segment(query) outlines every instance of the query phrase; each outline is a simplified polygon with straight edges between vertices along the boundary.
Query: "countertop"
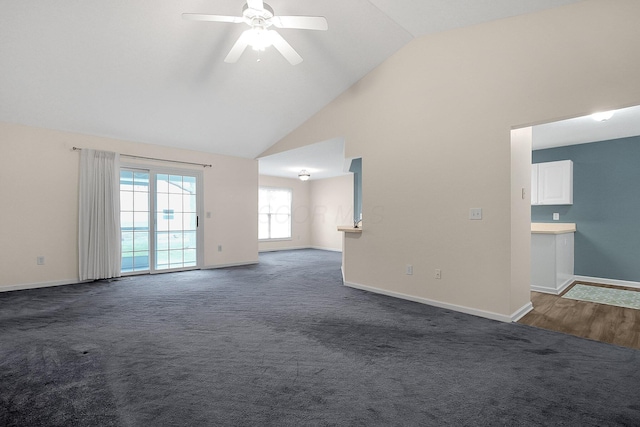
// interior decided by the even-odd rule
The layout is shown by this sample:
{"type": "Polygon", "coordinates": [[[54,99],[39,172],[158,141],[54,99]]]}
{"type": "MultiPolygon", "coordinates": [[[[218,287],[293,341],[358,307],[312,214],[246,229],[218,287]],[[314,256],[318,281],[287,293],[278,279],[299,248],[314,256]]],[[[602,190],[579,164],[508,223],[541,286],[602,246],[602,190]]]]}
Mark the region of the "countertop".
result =
{"type": "Polygon", "coordinates": [[[531,223],[531,233],[538,234],[558,234],[571,233],[576,232],[576,223],[531,223]]]}
{"type": "Polygon", "coordinates": [[[338,226],[338,231],[350,233],[360,233],[362,232],[362,228],[356,228],[352,226],[338,226]]]}

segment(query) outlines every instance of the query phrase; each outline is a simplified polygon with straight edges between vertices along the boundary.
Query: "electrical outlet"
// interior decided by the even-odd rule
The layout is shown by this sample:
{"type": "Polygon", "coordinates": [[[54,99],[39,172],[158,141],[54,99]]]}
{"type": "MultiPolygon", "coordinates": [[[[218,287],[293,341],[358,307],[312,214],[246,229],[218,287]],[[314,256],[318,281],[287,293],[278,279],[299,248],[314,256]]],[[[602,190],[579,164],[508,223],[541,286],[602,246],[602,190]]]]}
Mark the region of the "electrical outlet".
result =
{"type": "Polygon", "coordinates": [[[441,279],[441,269],[435,269],[435,279],[441,279]]]}
{"type": "Polygon", "coordinates": [[[482,208],[471,208],[469,214],[469,219],[472,220],[482,220],[482,208]]]}
{"type": "Polygon", "coordinates": [[[218,252],[222,252],[222,245],[218,245],[218,252]]]}
{"type": "Polygon", "coordinates": [[[43,256],[38,256],[37,259],[37,265],[45,265],[45,257],[43,256]]]}
{"type": "Polygon", "coordinates": [[[559,213],[553,213],[553,220],[557,221],[557,220],[561,219],[559,217],[559,213]]]}
{"type": "Polygon", "coordinates": [[[409,275],[413,275],[413,266],[411,265],[407,265],[406,268],[406,274],[409,275]]]}

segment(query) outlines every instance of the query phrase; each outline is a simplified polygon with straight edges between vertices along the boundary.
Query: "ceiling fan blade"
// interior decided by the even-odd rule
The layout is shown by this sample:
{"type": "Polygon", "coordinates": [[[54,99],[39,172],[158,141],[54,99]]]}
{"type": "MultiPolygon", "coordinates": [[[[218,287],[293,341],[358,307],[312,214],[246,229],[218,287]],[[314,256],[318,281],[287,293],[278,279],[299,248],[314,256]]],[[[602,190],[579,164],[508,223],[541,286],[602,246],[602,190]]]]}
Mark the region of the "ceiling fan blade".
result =
{"type": "Polygon", "coordinates": [[[276,27],[281,28],[301,29],[320,30],[328,30],[328,24],[326,18],[322,17],[308,16],[275,16],[270,20],[276,27]]]}
{"type": "Polygon", "coordinates": [[[249,43],[249,32],[252,30],[245,30],[241,35],[236,42],[226,57],[224,61],[228,63],[236,63],[248,45],[249,43]]]}
{"type": "Polygon", "coordinates": [[[244,18],[242,17],[229,16],[213,15],[206,14],[188,13],[183,13],[182,18],[186,20],[203,21],[223,22],[234,23],[240,23],[244,22],[244,18]]]}
{"type": "Polygon", "coordinates": [[[264,5],[262,0],[247,0],[247,6],[252,9],[258,10],[262,10],[264,9],[264,5]]]}
{"type": "Polygon", "coordinates": [[[272,44],[292,65],[296,65],[302,62],[303,59],[280,34],[273,30],[269,30],[269,34],[271,39],[272,44]]]}

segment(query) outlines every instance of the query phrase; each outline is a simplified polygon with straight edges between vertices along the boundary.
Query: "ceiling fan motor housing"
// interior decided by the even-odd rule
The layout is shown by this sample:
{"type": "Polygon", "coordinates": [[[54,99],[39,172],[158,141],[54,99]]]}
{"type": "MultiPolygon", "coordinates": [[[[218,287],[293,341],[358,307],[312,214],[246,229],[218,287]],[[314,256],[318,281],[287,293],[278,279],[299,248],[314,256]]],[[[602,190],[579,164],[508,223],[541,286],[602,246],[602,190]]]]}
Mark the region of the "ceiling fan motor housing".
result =
{"type": "Polygon", "coordinates": [[[243,8],[243,15],[247,20],[252,21],[255,19],[261,19],[268,22],[274,16],[274,12],[272,8],[267,4],[263,2],[263,10],[260,10],[249,8],[248,4],[245,4],[243,8]]]}

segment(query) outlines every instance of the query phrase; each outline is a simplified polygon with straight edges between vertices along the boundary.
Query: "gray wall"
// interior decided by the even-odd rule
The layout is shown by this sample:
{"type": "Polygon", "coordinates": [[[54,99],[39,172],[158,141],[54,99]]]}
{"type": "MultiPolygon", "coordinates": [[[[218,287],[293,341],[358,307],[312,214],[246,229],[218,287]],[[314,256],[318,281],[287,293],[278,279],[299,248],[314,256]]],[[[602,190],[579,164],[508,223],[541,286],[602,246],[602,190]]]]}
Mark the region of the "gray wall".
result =
{"type": "Polygon", "coordinates": [[[570,206],[532,206],[532,222],[552,222],[552,214],[556,212],[560,213],[560,222],[574,222],[577,226],[575,237],[575,275],[633,281],[640,281],[640,136],[628,138],[533,151],[532,156],[533,163],[570,159],[574,162],[574,204],[570,206]]]}

